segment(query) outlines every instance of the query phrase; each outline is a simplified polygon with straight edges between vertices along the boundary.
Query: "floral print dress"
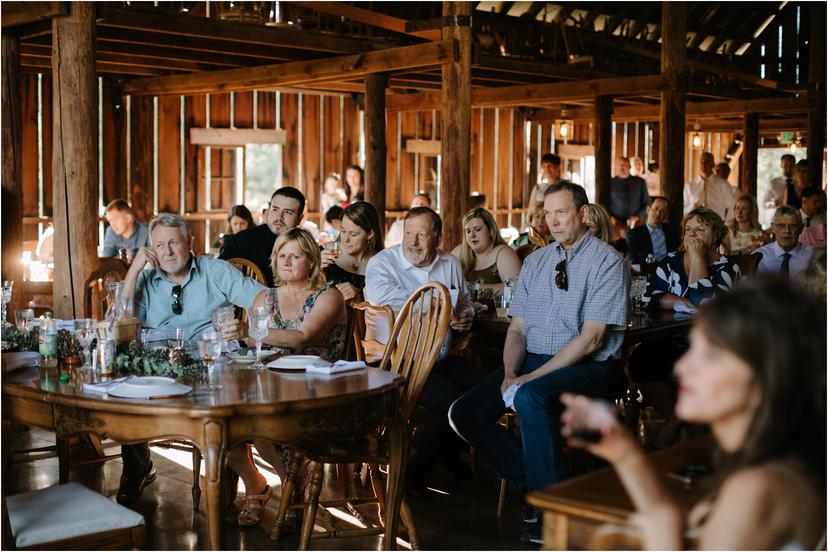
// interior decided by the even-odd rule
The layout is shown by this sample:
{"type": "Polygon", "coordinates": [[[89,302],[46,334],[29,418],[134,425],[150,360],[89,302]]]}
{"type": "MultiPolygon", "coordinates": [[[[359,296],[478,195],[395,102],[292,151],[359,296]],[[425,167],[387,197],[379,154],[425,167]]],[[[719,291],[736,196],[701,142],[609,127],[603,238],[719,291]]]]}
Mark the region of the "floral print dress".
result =
{"type": "MultiPolygon", "coordinates": [[[[341,324],[333,327],[328,334],[314,343],[301,348],[292,348],[291,351],[296,354],[316,355],[330,362],[341,360],[346,341],[346,326],[341,324]]],[[[296,329],[310,313],[318,297],[331,286],[325,286],[316,291],[305,301],[298,320],[284,320],[279,309],[277,289],[271,288],[267,290],[265,299],[268,307],[270,319],[267,327],[273,329],[296,329]]]]}
{"type": "Polygon", "coordinates": [[[728,293],[741,275],[738,265],[722,256],[709,267],[709,276],[691,284],[684,268],[684,258],[685,252],[675,252],[669,254],[659,262],[655,272],[649,279],[643,302],[650,309],[658,309],[661,296],[665,294],[672,294],[686,298],[694,305],[700,305],[712,299],[720,293],[728,293]]]}

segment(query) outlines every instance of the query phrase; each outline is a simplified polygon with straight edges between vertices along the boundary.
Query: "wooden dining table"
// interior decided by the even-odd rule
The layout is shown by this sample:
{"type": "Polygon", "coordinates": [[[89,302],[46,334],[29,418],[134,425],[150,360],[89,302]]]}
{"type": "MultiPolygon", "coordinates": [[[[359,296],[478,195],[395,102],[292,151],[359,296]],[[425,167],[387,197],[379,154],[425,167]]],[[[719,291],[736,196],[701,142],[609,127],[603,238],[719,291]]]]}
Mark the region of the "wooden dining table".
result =
{"type": "MultiPolygon", "coordinates": [[[[85,392],[80,376],[62,384],[59,378],[64,368],[24,367],[4,374],[2,384],[2,412],[4,429],[16,422],[51,430],[61,439],[89,432],[126,444],[141,443],[156,439],[178,438],[190,441],[202,451],[207,475],[204,479],[208,543],[209,549],[222,549],[223,537],[221,510],[222,476],[229,448],[255,437],[299,448],[317,443],[340,444],[345,447],[384,426],[388,429],[391,455],[387,485],[387,513],[384,544],[389,550],[395,547],[403,474],[395,466],[402,466],[408,438],[399,414],[400,391],[405,379],[396,374],[371,368],[331,375],[313,375],[302,372],[280,372],[253,369],[233,363],[220,366],[221,389],[209,391],[205,383],[195,382],[190,393],[181,397],[154,399],[122,399],[85,392]]],[[[4,456],[12,452],[4,446],[4,456]]]]}

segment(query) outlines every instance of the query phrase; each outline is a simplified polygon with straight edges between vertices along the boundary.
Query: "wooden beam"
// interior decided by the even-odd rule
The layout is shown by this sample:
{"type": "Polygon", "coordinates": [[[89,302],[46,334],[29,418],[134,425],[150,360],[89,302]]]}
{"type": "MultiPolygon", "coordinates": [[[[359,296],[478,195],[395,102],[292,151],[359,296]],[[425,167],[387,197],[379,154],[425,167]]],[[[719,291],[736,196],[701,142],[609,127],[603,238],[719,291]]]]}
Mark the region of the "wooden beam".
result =
{"type": "Polygon", "coordinates": [[[740,187],[743,193],[756,197],[757,191],[758,160],[759,140],[759,115],[755,113],[749,113],[745,115],[743,123],[743,144],[744,148],[742,158],[742,164],[740,174],[740,187]]]}
{"type": "Polygon", "coordinates": [[[647,76],[611,78],[582,81],[523,85],[485,89],[475,89],[473,96],[473,104],[477,107],[498,107],[528,105],[535,105],[540,102],[559,101],[565,101],[579,99],[590,99],[597,95],[634,95],[657,92],[667,86],[667,82],[662,75],[649,75],[647,76]]]}
{"type": "Polygon", "coordinates": [[[365,172],[365,200],[374,206],[379,217],[380,226],[385,229],[386,191],[386,168],[387,156],[385,103],[386,97],[387,73],[373,73],[365,76],[365,131],[366,145],[365,172]]]}
{"type": "Polygon", "coordinates": [[[825,136],[826,124],[826,66],[826,41],[825,32],[826,6],[824,2],[809,4],[810,13],[809,71],[808,75],[809,83],[816,88],[817,92],[814,104],[809,111],[809,123],[807,135],[807,154],[810,183],[822,187],[823,177],[823,163],[826,140],[825,136]]]}
{"type": "Polygon", "coordinates": [[[89,216],[98,212],[98,155],[97,95],[98,83],[95,74],[95,5],[91,2],[73,2],[69,16],[52,19],[54,41],[52,82],[53,86],[53,131],[52,182],[53,192],[55,276],[54,287],[55,318],[69,319],[87,316],[84,306],[85,280],[97,266],[97,216],[89,216]]]}
{"type": "Polygon", "coordinates": [[[386,100],[386,109],[390,111],[423,111],[441,108],[441,97],[440,93],[434,92],[420,92],[415,94],[396,94],[388,93],[386,100]]]}
{"type": "Polygon", "coordinates": [[[294,86],[307,83],[356,77],[373,73],[438,65],[453,61],[455,45],[452,40],[436,42],[318,60],[304,61],[212,72],[205,72],[135,80],[125,85],[125,93],[135,95],[194,94],[252,90],[275,86],[294,86]]]}
{"type": "Polygon", "coordinates": [[[2,2],[2,10],[0,14],[0,21],[3,29],[49,19],[67,14],[69,2],[12,1],[2,2]]]}
{"type": "Polygon", "coordinates": [[[311,9],[321,13],[325,13],[341,17],[376,27],[433,41],[439,41],[441,36],[440,29],[417,31],[406,31],[407,20],[364,9],[353,5],[348,5],[338,2],[314,2],[292,1],[288,3],[311,9]]]}
{"type": "Polygon", "coordinates": [[[2,42],[2,108],[0,118],[2,122],[2,141],[4,145],[2,149],[2,204],[2,218],[0,222],[3,237],[2,258],[2,279],[22,283],[23,275],[21,260],[23,240],[23,187],[21,179],[22,147],[22,116],[19,44],[18,34],[15,29],[8,29],[3,31],[0,41],[2,42]]]}
{"type": "Polygon", "coordinates": [[[276,129],[202,128],[194,127],[189,130],[189,140],[192,145],[225,146],[243,146],[247,144],[287,144],[285,130],[276,129]]]}
{"type": "Polygon", "coordinates": [[[659,150],[660,181],[661,190],[670,204],[670,220],[676,223],[682,219],[684,204],[683,206],[685,139],[685,91],[687,74],[686,63],[687,3],[664,0],[660,3],[662,7],[661,22],[662,34],[661,73],[674,84],[662,90],[660,100],[659,150]]]}
{"type": "Polygon", "coordinates": [[[509,57],[498,56],[490,54],[480,53],[477,57],[477,62],[472,65],[472,68],[491,69],[503,72],[511,72],[526,75],[535,75],[550,78],[557,78],[581,80],[586,80],[616,76],[606,71],[564,64],[557,64],[532,61],[509,57]]]}
{"type": "Polygon", "coordinates": [[[587,156],[596,156],[596,147],[592,145],[582,144],[561,144],[556,146],[556,153],[564,159],[568,159],[581,158],[587,156]]]}
{"type": "Polygon", "coordinates": [[[406,139],[405,150],[410,153],[418,153],[432,156],[436,156],[441,154],[442,143],[441,140],[406,139]]]}
{"type": "Polygon", "coordinates": [[[612,105],[613,101],[611,96],[596,96],[595,101],[595,115],[593,123],[593,138],[595,161],[595,202],[610,210],[611,206],[612,150],[612,105]]]}
{"type": "MultiPolygon", "coordinates": [[[[468,208],[470,188],[471,120],[471,88],[470,84],[471,68],[472,30],[470,26],[447,26],[442,29],[443,39],[456,41],[460,57],[443,66],[441,137],[442,141],[440,205],[443,228],[442,248],[450,250],[463,239],[462,217],[468,208]]],[[[447,19],[470,17],[472,13],[472,3],[467,1],[457,1],[443,0],[443,17],[447,19]]]]}

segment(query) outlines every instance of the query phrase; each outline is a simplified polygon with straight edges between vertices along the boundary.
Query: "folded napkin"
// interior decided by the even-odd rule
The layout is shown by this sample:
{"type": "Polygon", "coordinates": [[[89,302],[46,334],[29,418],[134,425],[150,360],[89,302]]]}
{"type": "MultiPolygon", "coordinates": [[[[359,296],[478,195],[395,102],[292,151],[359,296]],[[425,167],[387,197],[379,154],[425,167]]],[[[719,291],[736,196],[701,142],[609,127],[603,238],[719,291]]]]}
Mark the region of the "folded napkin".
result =
{"type": "Polygon", "coordinates": [[[688,305],[682,301],[677,301],[673,303],[673,310],[678,313],[695,314],[699,310],[694,306],[688,305]]]}
{"type": "Polygon", "coordinates": [[[307,366],[306,373],[327,374],[332,374],[360,369],[368,367],[364,361],[355,361],[351,362],[345,361],[337,361],[336,363],[329,365],[318,365],[312,364],[307,366]]]}
{"type": "Polygon", "coordinates": [[[2,372],[4,373],[26,367],[37,366],[39,363],[39,353],[35,352],[8,352],[6,353],[2,353],[2,372]]]}
{"type": "Polygon", "coordinates": [[[514,399],[517,391],[521,384],[511,384],[502,394],[503,400],[506,407],[509,408],[514,409],[514,399]]]}
{"type": "Polygon", "coordinates": [[[128,376],[105,382],[96,383],[92,384],[88,383],[84,383],[83,388],[84,392],[88,393],[104,395],[111,389],[116,386],[121,384],[132,376],[128,376]]]}

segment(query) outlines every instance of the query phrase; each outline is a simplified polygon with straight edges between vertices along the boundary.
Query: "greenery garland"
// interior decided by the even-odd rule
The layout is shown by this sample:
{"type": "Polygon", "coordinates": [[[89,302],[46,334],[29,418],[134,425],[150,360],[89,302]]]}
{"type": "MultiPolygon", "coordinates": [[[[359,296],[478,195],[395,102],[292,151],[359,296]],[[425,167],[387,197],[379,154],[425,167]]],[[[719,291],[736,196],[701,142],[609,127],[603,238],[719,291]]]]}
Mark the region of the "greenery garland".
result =
{"type": "Polygon", "coordinates": [[[146,350],[137,341],[118,343],[115,364],[116,371],[122,374],[137,374],[172,377],[187,380],[200,380],[206,378],[206,368],[200,360],[194,359],[182,351],[175,354],[171,363],[167,349],[146,350]]]}
{"type": "MultiPolygon", "coordinates": [[[[39,352],[39,328],[34,328],[28,332],[22,332],[14,327],[9,327],[2,330],[3,351],[28,351],[39,352]]],[[[60,359],[82,354],[81,347],[79,342],[72,332],[62,329],[57,332],[57,354],[60,359]]]]}

